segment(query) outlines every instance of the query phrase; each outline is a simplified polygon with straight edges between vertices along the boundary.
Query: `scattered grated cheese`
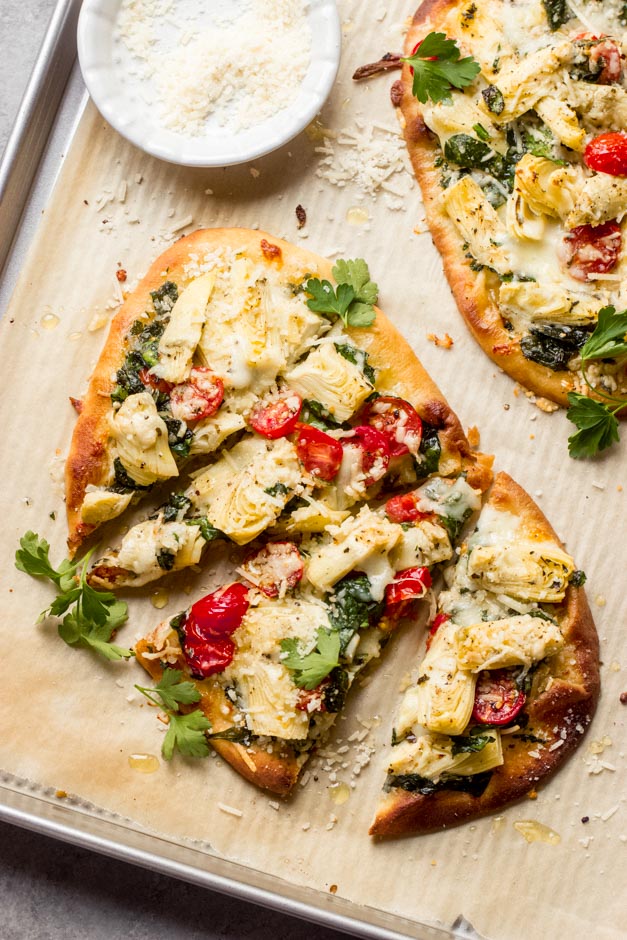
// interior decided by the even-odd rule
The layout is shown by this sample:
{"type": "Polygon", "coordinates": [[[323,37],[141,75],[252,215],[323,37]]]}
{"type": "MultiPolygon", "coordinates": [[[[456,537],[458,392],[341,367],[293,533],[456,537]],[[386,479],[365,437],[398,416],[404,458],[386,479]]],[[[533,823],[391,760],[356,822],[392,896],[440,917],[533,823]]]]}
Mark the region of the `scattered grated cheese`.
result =
{"type": "Polygon", "coordinates": [[[619,809],[619,805],[616,804],[604,813],[600,815],[600,819],[604,822],[608,821],[619,809]]]}
{"type": "Polygon", "coordinates": [[[243,812],[240,810],[223,803],[218,802],[218,807],[221,811],[225,813],[239,818],[243,816],[243,812]]]}

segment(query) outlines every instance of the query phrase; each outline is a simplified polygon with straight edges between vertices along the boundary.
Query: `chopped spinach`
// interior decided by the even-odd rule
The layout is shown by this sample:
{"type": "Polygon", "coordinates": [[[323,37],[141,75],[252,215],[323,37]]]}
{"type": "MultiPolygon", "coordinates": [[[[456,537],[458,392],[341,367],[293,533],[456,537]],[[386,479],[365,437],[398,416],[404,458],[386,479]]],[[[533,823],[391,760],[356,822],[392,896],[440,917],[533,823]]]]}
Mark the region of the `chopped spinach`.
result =
{"type": "Polygon", "coordinates": [[[182,458],[186,458],[189,454],[193,437],[193,431],[187,427],[180,420],[176,419],[167,413],[160,413],[160,416],[166,425],[168,432],[168,443],[171,451],[175,454],[182,458]],[[182,427],[185,427],[185,432],[181,434],[182,427]]]}
{"type": "Polygon", "coordinates": [[[505,177],[507,170],[507,161],[502,155],[494,151],[484,140],[480,140],[467,134],[461,133],[448,138],[444,146],[444,155],[447,161],[452,162],[466,169],[478,169],[491,174],[497,178],[505,177]]]}
{"type": "Polygon", "coordinates": [[[344,706],[346,696],[349,686],[348,673],[339,666],[332,670],[328,677],[328,684],[324,685],[323,690],[323,703],[328,713],[336,713],[342,710],[344,706]]]}
{"type": "Polygon", "coordinates": [[[493,771],[487,771],[478,774],[465,776],[457,775],[444,775],[436,782],[417,774],[389,775],[386,782],[386,788],[400,788],[410,792],[418,792],[424,795],[430,795],[441,790],[455,790],[469,793],[475,797],[481,796],[489,784],[493,771]]]}
{"type": "Polygon", "coordinates": [[[490,85],[481,92],[488,110],[495,114],[501,114],[505,106],[504,96],[498,87],[494,85],[490,85]]]}
{"type": "Polygon", "coordinates": [[[383,612],[384,603],[373,600],[369,578],[364,574],[347,576],[338,582],[330,599],[329,619],[334,628],[340,632],[340,653],[344,652],[356,632],[367,627],[372,623],[380,618],[383,612]]]}
{"type": "Polygon", "coordinates": [[[345,428],[347,429],[351,426],[346,423],[338,422],[327,408],[319,402],[312,399],[304,399],[299,419],[302,422],[311,425],[325,431],[329,429],[345,428]]]}
{"type": "Polygon", "coordinates": [[[120,459],[117,456],[114,460],[114,482],[109,488],[112,492],[125,493],[137,491],[146,491],[152,488],[152,484],[145,486],[139,484],[129,476],[120,459]]]}
{"type": "Polygon", "coordinates": [[[199,526],[201,534],[205,541],[210,542],[219,539],[227,538],[224,533],[212,525],[205,516],[187,519],[184,521],[188,525],[199,526]]]}
{"type": "Polygon", "coordinates": [[[337,344],[336,342],[335,347],[338,353],[346,359],[357,366],[363,373],[366,379],[373,385],[376,383],[376,374],[374,368],[368,364],[368,353],[349,344],[337,344]]]}
{"type": "Polygon", "coordinates": [[[309,502],[301,496],[293,496],[286,505],[284,509],[284,514],[286,515],[294,513],[297,510],[309,506],[309,502]]]}
{"type": "Polygon", "coordinates": [[[172,493],[167,501],[162,508],[162,517],[164,522],[178,521],[182,513],[184,515],[191,505],[191,500],[183,493],[172,493]]]}
{"type": "Polygon", "coordinates": [[[451,516],[444,515],[439,517],[441,523],[447,531],[452,543],[456,541],[466,521],[472,514],[472,509],[468,508],[459,519],[451,516]]]}
{"type": "Polygon", "coordinates": [[[558,30],[563,24],[567,22],[571,15],[568,5],[567,0],[542,0],[545,10],[549,26],[552,32],[558,30]]]}
{"type": "Polygon", "coordinates": [[[172,570],[176,557],[176,553],[167,549],[161,549],[156,556],[157,563],[163,570],[168,571],[172,570]]]}
{"type": "Polygon", "coordinates": [[[285,496],[289,493],[289,489],[284,483],[278,482],[273,485],[265,489],[264,492],[273,497],[281,496],[285,496]]]}
{"type": "Polygon", "coordinates": [[[529,610],[529,615],[537,619],[539,619],[553,623],[557,622],[543,610],[540,608],[536,608],[530,611],[529,610]]]}
{"type": "Polygon", "coordinates": [[[522,338],[520,344],[523,355],[528,359],[556,371],[566,370],[570,360],[584,344],[589,337],[589,333],[580,329],[564,326],[555,326],[548,324],[533,327],[529,333],[522,338]]]}
{"type": "Polygon", "coordinates": [[[235,725],[220,732],[211,733],[207,735],[207,740],[224,740],[241,744],[247,748],[251,745],[253,738],[252,734],[246,727],[235,725]]]}
{"type": "Polygon", "coordinates": [[[479,752],[490,743],[495,741],[494,736],[488,733],[485,733],[485,729],[476,727],[471,729],[466,735],[453,737],[452,754],[454,757],[462,753],[468,753],[479,752]]]}
{"type": "Polygon", "coordinates": [[[161,287],[151,293],[154,308],[157,314],[161,316],[169,314],[178,298],[178,289],[175,283],[167,280],[161,287]]]}
{"type": "Polygon", "coordinates": [[[569,583],[576,587],[581,587],[586,583],[587,577],[583,570],[575,570],[569,579],[569,583]]]}
{"type": "Polygon", "coordinates": [[[418,456],[414,459],[415,471],[418,479],[423,479],[438,471],[441,453],[441,446],[437,429],[431,425],[423,421],[422,432],[422,436],[418,456]]]}

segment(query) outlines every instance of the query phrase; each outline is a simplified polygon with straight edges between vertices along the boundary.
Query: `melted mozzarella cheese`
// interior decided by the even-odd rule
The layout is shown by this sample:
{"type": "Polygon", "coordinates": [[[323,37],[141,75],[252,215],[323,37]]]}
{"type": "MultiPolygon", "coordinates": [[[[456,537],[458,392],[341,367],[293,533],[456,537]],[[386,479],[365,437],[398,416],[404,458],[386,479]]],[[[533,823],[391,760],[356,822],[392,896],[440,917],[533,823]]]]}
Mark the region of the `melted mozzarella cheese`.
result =
{"type": "Polygon", "coordinates": [[[524,601],[558,603],[563,600],[568,581],[575,569],[573,559],[554,543],[536,541],[528,539],[519,539],[514,543],[489,546],[474,546],[468,557],[468,576],[473,583],[492,592],[506,594],[524,601]]]}
{"type": "Polygon", "coordinates": [[[168,430],[163,420],[159,417],[153,397],[147,392],[129,395],[110,419],[111,430],[114,438],[117,454],[129,476],[142,486],[148,485],[158,480],[164,480],[178,476],[178,469],[168,444],[168,430]]]}
{"type": "Polygon", "coordinates": [[[522,615],[499,620],[486,622],[480,621],[456,630],[454,634],[454,644],[458,663],[461,668],[470,670],[475,673],[485,669],[495,669],[521,665],[528,667],[555,653],[564,646],[564,641],[559,627],[551,621],[535,616],[522,615]]]}
{"type": "Polygon", "coordinates": [[[162,552],[172,556],[172,566],[166,570],[179,570],[199,562],[205,542],[198,527],[180,522],[164,522],[159,515],[156,519],[148,520],[133,527],[125,536],[117,553],[111,558],[104,558],[101,563],[104,567],[109,564],[120,567],[134,573],[136,577],[132,580],[133,586],[139,586],[163,575],[165,569],[159,565],[158,557],[162,552]]]}

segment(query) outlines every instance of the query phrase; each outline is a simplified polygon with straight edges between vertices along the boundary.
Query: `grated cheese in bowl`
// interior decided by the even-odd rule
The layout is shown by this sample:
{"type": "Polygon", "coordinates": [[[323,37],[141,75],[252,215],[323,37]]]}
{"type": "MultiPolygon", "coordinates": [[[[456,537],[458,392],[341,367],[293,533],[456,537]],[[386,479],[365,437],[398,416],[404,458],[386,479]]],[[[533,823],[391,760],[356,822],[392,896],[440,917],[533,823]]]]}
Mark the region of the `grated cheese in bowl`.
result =
{"type": "Polygon", "coordinates": [[[84,0],[79,23],[79,57],[85,81],[101,113],[117,130],[142,149],[170,161],[189,165],[214,166],[245,162],[281,146],[304,128],[321,108],[333,84],[339,63],[340,39],[339,17],[333,0],[84,0]]]}

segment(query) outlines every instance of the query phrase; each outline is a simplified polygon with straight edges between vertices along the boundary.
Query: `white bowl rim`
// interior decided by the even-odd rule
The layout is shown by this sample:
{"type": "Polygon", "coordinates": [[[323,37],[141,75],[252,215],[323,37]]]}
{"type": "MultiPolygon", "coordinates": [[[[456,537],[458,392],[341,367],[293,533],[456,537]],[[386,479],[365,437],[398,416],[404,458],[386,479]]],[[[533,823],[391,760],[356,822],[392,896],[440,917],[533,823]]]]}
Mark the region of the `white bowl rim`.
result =
{"type": "Polygon", "coordinates": [[[189,137],[164,130],[161,124],[137,121],[132,106],[120,90],[112,61],[103,61],[103,49],[111,39],[114,21],[122,0],[83,0],[77,29],[78,56],[85,84],[97,108],[112,127],[139,149],[167,162],[192,167],[221,167],[249,162],[282,147],[300,133],[318,115],[332,88],[339,68],[341,49],[341,24],[335,0],[308,0],[307,9],[312,27],[312,61],[296,101],[269,120],[239,133],[225,135],[231,146],[215,154],[215,141],[211,136],[189,137]],[[253,143],[237,143],[245,136],[259,138],[253,143]],[[314,69],[313,84],[307,82],[314,69]],[[272,127],[272,122],[280,125],[278,129],[272,127]]]}

